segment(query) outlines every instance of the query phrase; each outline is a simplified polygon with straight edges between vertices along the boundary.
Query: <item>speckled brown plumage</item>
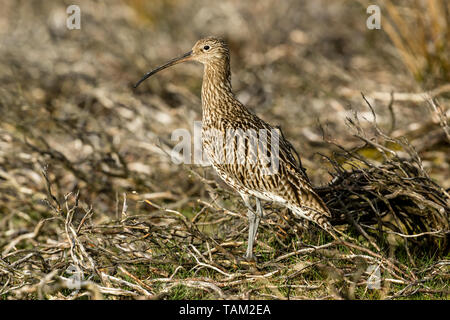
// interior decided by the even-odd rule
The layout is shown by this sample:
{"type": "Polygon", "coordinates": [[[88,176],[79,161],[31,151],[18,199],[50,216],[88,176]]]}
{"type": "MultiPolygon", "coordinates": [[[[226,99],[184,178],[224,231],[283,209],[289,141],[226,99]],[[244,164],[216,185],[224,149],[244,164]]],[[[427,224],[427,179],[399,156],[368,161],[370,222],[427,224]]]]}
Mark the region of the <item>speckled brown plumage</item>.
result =
{"type": "Polygon", "coordinates": [[[277,202],[289,208],[295,214],[317,224],[337,238],[334,230],[327,220],[331,216],[327,207],[320,197],[315,193],[305,172],[300,163],[297,163],[291,151],[292,147],[279,130],[260,119],[235,98],[231,88],[231,80],[229,50],[225,42],[219,39],[210,37],[198,41],[191,51],[180,57],[147,74],[138,84],[153,74],[167,67],[183,61],[194,60],[204,64],[204,72],[201,96],[202,100],[202,142],[204,150],[216,172],[229,186],[239,192],[248,208],[248,215],[250,224],[247,254],[247,258],[253,258],[252,248],[259,221],[263,214],[259,199],[277,202]],[[271,165],[254,160],[262,156],[275,157],[278,162],[277,170],[267,175],[267,169],[271,165]],[[254,146],[253,142],[262,137],[261,132],[268,133],[266,149],[254,146]],[[250,197],[255,197],[256,209],[251,205],[250,197]],[[272,151],[272,147],[278,144],[278,154],[272,151]]]}

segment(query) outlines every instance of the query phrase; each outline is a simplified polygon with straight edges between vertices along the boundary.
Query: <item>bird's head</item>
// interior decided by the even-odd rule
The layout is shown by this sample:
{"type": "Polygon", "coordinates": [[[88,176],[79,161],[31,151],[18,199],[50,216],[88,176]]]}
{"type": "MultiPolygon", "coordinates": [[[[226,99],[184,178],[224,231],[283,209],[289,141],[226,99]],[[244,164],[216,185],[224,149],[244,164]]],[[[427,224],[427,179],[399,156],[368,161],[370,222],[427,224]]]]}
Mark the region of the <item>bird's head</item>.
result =
{"type": "Polygon", "coordinates": [[[209,37],[202,39],[198,40],[190,51],[178,57],[171,60],[157,68],[151,71],[144,75],[144,77],[135,84],[135,88],[146,79],[160,71],[176,64],[188,61],[196,61],[204,64],[205,65],[217,63],[223,61],[229,64],[229,51],[226,42],[220,39],[213,37],[209,37]]]}
{"type": "Polygon", "coordinates": [[[202,39],[198,40],[192,49],[191,59],[200,62],[204,64],[213,63],[217,61],[225,60],[229,58],[229,50],[226,42],[220,39],[212,37],[202,39]]]}

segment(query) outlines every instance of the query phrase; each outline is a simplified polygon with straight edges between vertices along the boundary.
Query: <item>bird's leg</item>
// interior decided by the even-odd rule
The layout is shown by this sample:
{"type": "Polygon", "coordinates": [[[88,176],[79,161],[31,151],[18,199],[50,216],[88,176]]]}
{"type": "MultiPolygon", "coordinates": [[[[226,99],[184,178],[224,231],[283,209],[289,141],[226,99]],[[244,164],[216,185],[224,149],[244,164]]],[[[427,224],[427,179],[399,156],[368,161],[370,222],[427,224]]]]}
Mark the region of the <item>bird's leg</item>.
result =
{"type": "Polygon", "coordinates": [[[253,247],[255,236],[255,231],[256,215],[250,210],[248,210],[249,229],[248,234],[248,241],[246,255],[246,259],[251,260],[254,258],[253,253],[253,247]]]}
{"type": "Polygon", "coordinates": [[[247,206],[248,210],[247,214],[249,223],[248,240],[247,250],[246,255],[246,259],[253,259],[253,245],[257,230],[257,229],[259,222],[259,218],[251,204],[249,196],[241,194],[242,197],[246,206],[247,206]]]}
{"type": "Polygon", "coordinates": [[[255,226],[253,232],[253,239],[255,239],[257,234],[259,223],[261,219],[262,219],[264,214],[263,211],[261,204],[261,202],[259,198],[255,197],[256,207],[256,211],[255,226]]]}

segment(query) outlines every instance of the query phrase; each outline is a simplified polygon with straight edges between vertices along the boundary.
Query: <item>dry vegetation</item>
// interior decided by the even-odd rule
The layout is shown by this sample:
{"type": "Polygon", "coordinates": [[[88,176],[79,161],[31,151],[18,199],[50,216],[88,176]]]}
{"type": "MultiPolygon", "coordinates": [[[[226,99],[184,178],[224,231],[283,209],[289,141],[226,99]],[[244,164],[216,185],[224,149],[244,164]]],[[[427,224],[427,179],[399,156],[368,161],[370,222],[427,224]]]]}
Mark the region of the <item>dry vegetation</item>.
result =
{"type": "Polygon", "coordinates": [[[0,299],[146,298],[151,299],[400,299],[447,299],[449,294],[450,132],[447,118],[450,110],[449,57],[450,4],[445,0],[383,2],[382,30],[366,30],[365,1],[192,1],[78,1],[82,11],[82,30],[68,30],[65,25],[67,2],[21,1],[2,1],[0,28],[0,299]],[[201,118],[200,98],[201,66],[181,65],[162,73],[135,91],[130,87],[145,71],[190,48],[199,37],[214,34],[228,39],[232,54],[233,85],[238,98],[266,120],[281,127],[285,136],[292,142],[317,189],[333,211],[333,225],[352,238],[340,245],[314,226],[295,219],[289,212],[267,202],[256,245],[257,263],[245,263],[246,211],[237,194],[225,186],[208,167],[173,164],[169,154],[177,141],[170,140],[173,130],[183,128],[193,131],[193,122],[201,118]],[[382,279],[380,289],[368,289],[369,266],[377,267],[382,279]],[[73,279],[80,277],[80,286],[75,289],[73,279]]]}

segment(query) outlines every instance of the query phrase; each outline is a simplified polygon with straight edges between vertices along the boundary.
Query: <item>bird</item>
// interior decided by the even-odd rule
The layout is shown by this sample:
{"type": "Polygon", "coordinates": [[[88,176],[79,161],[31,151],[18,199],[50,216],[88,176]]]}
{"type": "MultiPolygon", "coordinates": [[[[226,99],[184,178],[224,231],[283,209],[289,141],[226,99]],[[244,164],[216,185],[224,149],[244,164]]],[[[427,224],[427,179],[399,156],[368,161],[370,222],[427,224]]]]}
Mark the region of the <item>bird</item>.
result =
{"type": "Polygon", "coordinates": [[[202,114],[202,147],[212,166],[225,183],[240,194],[247,209],[247,217],[249,222],[247,248],[245,256],[246,260],[256,260],[253,249],[260,221],[264,214],[261,200],[278,203],[292,211],[295,216],[311,221],[330,234],[335,240],[339,240],[336,229],[330,224],[331,213],[327,206],[314,190],[299,157],[294,158],[292,145],[284,137],[280,129],[264,121],[240,102],[233,93],[231,85],[230,54],[228,44],[218,37],[207,37],[197,41],[189,52],[173,59],[145,74],[134,86],[135,89],[144,81],[153,75],[169,67],[188,61],[200,62],[204,68],[201,92],[202,114]]]}

